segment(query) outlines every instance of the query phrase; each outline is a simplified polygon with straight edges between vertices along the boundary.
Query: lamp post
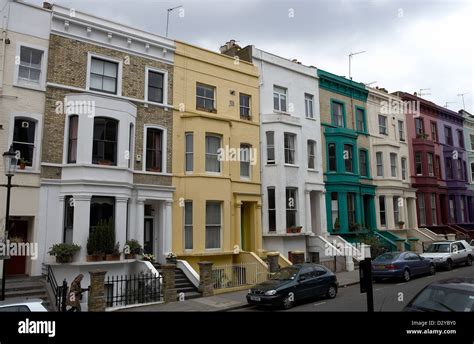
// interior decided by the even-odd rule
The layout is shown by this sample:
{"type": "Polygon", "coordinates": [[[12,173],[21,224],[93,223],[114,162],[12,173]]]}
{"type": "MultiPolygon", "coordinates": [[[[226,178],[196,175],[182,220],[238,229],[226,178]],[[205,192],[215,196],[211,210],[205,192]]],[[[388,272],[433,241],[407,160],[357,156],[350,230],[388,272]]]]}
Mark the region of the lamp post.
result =
{"type": "MultiPolygon", "coordinates": [[[[10,192],[12,187],[11,180],[15,173],[16,168],[17,164],[17,160],[16,153],[13,148],[13,145],[11,145],[9,151],[3,153],[4,165],[4,171],[7,178],[7,185],[3,185],[7,187],[6,212],[5,221],[4,240],[4,244],[7,245],[8,237],[9,224],[10,202],[10,192]]],[[[3,259],[2,278],[2,286],[1,301],[5,300],[5,283],[6,267],[7,259],[3,259]]]]}

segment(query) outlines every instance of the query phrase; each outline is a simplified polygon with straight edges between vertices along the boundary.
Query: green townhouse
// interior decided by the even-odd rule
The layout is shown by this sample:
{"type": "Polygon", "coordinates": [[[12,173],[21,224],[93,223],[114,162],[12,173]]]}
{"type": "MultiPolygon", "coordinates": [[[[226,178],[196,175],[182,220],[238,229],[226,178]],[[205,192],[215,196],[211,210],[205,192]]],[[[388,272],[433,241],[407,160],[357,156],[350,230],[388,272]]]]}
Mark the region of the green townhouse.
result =
{"type": "Polygon", "coordinates": [[[370,234],[376,229],[375,199],[375,189],[370,171],[370,144],[367,117],[367,105],[368,91],[364,84],[355,82],[346,78],[318,69],[320,93],[320,104],[322,139],[323,164],[326,192],[327,218],[328,232],[334,236],[338,236],[352,243],[358,242],[361,234],[370,234]]]}

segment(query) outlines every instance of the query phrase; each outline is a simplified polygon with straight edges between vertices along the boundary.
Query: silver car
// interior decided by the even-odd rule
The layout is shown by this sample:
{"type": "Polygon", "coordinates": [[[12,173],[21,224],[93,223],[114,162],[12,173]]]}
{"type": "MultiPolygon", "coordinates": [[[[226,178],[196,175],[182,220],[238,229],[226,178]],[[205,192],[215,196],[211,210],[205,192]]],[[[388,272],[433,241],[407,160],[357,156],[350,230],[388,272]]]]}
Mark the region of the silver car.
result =
{"type": "Polygon", "coordinates": [[[43,300],[39,299],[8,299],[4,301],[0,301],[0,312],[47,312],[47,310],[43,304],[43,300]]]}
{"type": "Polygon", "coordinates": [[[432,261],[437,267],[443,267],[450,271],[456,264],[465,264],[468,266],[472,266],[473,256],[473,248],[464,240],[457,240],[455,241],[447,241],[433,242],[421,256],[432,261]]]}

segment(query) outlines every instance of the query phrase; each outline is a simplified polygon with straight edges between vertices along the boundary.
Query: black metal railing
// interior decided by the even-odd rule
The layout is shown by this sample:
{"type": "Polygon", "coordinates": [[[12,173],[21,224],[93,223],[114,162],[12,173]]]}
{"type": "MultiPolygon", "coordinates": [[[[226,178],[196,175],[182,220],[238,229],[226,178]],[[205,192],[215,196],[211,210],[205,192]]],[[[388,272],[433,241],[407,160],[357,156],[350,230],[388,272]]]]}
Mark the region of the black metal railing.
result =
{"type": "Polygon", "coordinates": [[[142,303],[156,302],[162,300],[161,276],[152,274],[142,274],[113,276],[107,277],[105,281],[105,287],[106,307],[114,307],[142,303]]]}
{"type": "Polygon", "coordinates": [[[55,309],[60,312],[66,312],[66,300],[67,296],[68,286],[66,279],[64,279],[61,286],[58,285],[52,268],[49,264],[47,267],[47,281],[50,285],[53,292],[54,297],[55,301],[55,309]]]}

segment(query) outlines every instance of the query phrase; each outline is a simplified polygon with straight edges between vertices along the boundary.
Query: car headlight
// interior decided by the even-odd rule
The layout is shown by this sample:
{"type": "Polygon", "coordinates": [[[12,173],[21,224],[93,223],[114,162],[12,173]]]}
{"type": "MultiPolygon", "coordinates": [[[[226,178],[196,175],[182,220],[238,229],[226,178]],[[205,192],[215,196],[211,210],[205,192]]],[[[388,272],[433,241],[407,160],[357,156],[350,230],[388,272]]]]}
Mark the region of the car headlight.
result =
{"type": "Polygon", "coordinates": [[[248,294],[252,294],[252,289],[249,289],[248,292],[248,294]]]}
{"type": "Polygon", "coordinates": [[[440,262],[444,260],[444,258],[435,258],[434,261],[436,262],[440,262]]]}
{"type": "Polygon", "coordinates": [[[265,294],[265,295],[270,296],[274,295],[276,294],[276,290],[268,290],[270,291],[266,291],[265,294]]]}

